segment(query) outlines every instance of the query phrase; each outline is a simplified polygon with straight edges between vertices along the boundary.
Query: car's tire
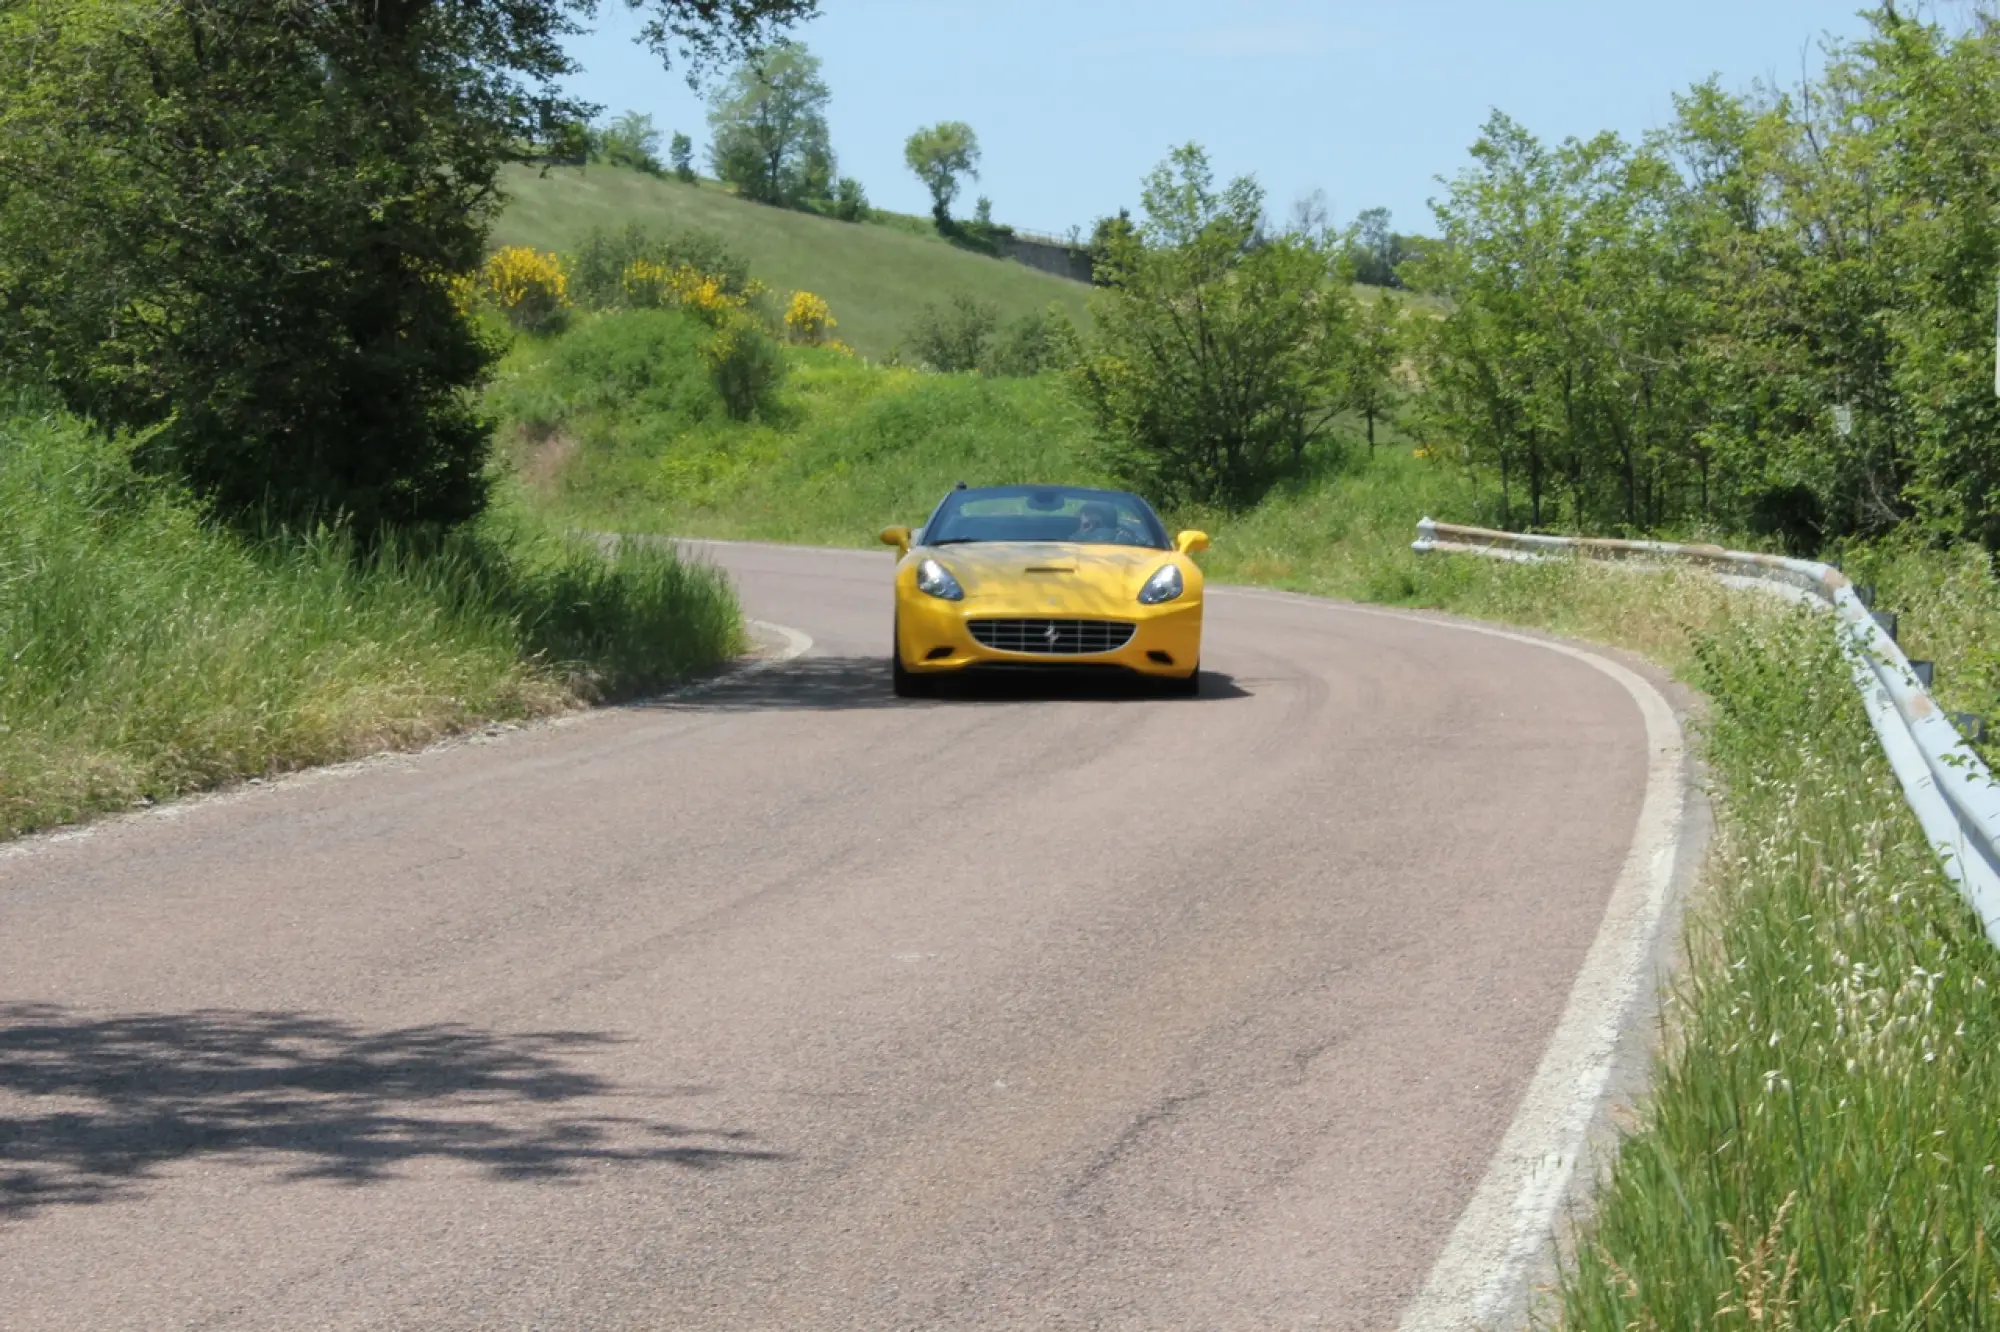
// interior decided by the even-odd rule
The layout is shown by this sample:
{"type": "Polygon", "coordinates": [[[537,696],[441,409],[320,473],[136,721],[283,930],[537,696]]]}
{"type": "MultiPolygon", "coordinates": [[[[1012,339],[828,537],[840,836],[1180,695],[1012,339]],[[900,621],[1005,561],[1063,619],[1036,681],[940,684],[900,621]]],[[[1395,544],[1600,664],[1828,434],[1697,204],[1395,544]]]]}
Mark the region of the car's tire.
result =
{"type": "Polygon", "coordinates": [[[931,681],[920,674],[907,670],[902,660],[900,648],[900,630],[893,635],[891,648],[892,686],[895,696],[903,698],[914,698],[927,696],[930,692],[931,681]]]}
{"type": "Polygon", "coordinates": [[[1184,677],[1165,677],[1163,681],[1163,691],[1167,696],[1181,698],[1197,697],[1200,692],[1201,672],[1198,661],[1196,668],[1184,677]]]}

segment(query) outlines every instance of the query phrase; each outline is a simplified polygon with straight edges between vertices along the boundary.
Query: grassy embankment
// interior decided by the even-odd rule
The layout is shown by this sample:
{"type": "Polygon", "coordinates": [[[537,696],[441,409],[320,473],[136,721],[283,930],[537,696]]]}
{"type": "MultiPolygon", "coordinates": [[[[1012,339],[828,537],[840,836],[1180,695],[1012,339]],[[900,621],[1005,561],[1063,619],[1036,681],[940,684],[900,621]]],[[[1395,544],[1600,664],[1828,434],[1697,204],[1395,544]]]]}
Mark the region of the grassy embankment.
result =
{"type": "MultiPolygon", "coordinates": [[[[1824,622],[1687,575],[1653,576],[1579,565],[1524,566],[1416,556],[1407,549],[1416,517],[1485,518],[1465,484],[1391,435],[1373,459],[1354,441],[1320,459],[1316,476],[1242,515],[1171,514],[1214,533],[1211,575],[1540,627],[1643,651],[1707,692],[1713,704],[1702,739],[1719,798],[1720,831],[1670,1006],[1654,1092],[1610,1176],[1564,1292],[1565,1321],[1575,1328],[1976,1327],[1990,1321],[1995,1276],[1985,1237],[2000,1204],[1992,1171],[2000,1155],[2000,964],[1934,863],[1874,743],[1824,622]]],[[[1086,420],[1054,381],[935,376],[865,365],[831,352],[794,351],[784,409],[764,423],[728,424],[682,374],[673,315],[588,320],[566,338],[519,349],[494,397],[544,504],[567,520],[645,530],[866,546],[882,524],[918,519],[953,480],[1098,480],[1086,420]]],[[[2000,591],[1984,558],[1886,548],[1847,552],[1847,565],[1902,613],[1910,649],[1939,661],[1939,694],[1949,706],[1994,711],[2000,591]]]]}
{"type": "Polygon", "coordinates": [[[707,667],[738,648],[742,628],[732,591],[709,571],[683,566],[656,550],[628,550],[611,559],[561,537],[518,502],[504,502],[473,527],[426,554],[391,549],[362,560],[338,540],[251,543],[208,524],[183,494],[135,475],[123,450],[57,413],[24,410],[0,420],[0,740],[0,837],[225,782],[425,741],[482,722],[547,714],[585,701],[649,689],[707,667]]]}
{"type": "Polygon", "coordinates": [[[503,181],[511,200],[492,233],[494,245],[524,244],[547,250],[572,251],[595,226],[617,231],[633,221],[661,230],[700,229],[721,234],[760,278],[781,293],[805,288],[829,300],[839,321],[836,336],[870,358],[885,359],[903,338],[920,308],[962,292],[992,304],[1005,323],[1058,302],[1074,319],[1087,320],[1087,286],[1013,262],[971,252],[901,227],[846,222],[743,200],[711,183],[691,185],[617,167],[551,168],[510,167],[503,181]]]}

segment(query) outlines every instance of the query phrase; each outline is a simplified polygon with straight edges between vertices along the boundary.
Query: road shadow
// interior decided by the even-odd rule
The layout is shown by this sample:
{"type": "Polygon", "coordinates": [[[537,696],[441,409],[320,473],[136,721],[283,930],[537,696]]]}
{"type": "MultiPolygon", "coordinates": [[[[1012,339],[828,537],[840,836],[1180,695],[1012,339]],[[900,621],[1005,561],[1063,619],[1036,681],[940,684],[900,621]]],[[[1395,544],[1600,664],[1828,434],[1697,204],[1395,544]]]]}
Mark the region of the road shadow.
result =
{"type": "Polygon", "coordinates": [[[694,712],[775,710],[837,710],[1004,702],[1027,703],[1057,700],[1085,700],[1183,706],[1251,697],[1231,675],[1204,670],[1199,697],[1176,698],[1163,695],[1157,684],[1123,672],[982,671],[938,677],[932,697],[902,700],[893,694],[887,657],[808,656],[726,679],[700,691],[641,705],[648,709],[694,712]]]}
{"type": "Polygon", "coordinates": [[[453,1024],[370,1031],[339,1021],[292,1012],[215,1011],[88,1017],[52,1004],[0,1004],[0,1220],[54,1205],[102,1203],[127,1195],[165,1166],[196,1158],[224,1157],[283,1167],[283,1178],[365,1185],[392,1178],[400,1164],[427,1158],[462,1162],[499,1181],[557,1180],[606,1163],[712,1169],[735,1163],[783,1159],[782,1154],[755,1148],[749,1134],[597,1112],[590,1103],[620,1093],[607,1079],[564,1066],[565,1055],[617,1043],[618,1038],[590,1032],[493,1033],[453,1024]]]}

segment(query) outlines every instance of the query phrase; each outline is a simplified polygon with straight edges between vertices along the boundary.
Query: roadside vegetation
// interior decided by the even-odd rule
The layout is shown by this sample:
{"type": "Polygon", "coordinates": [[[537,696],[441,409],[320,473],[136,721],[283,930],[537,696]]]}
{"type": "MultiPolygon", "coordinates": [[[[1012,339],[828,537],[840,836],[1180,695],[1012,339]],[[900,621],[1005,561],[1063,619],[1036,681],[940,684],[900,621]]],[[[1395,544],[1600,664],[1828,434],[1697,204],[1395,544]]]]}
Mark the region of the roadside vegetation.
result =
{"type": "MultiPolygon", "coordinates": [[[[559,45],[579,5],[533,0],[475,20],[431,5],[298,7],[230,0],[25,0],[0,13],[0,837],[147,800],[655,687],[712,665],[742,645],[734,594],[719,577],[649,548],[600,553],[530,514],[495,467],[479,394],[510,337],[554,336],[570,319],[566,276],[533,251],[488,251],[500,169],[563,138],[584,112],[555,89],[573,67],[559,45]]],[[[733,59],[811,9],[799,0],[750,0],[719,15],[699,4],[660,0],[644,5],[646,40],[663,58],[693,66],[733,59]]],[[[726,390],[741,386],[764,344],[721,328],[706,350],[726,390]]]]}
{"type": "Polygon", "coordinates": [[[530,718],[651,689],[705,668],[740,648],[740,617],[732,590],[714,570],[681,564],[653,547],[625,546],[608,559],[504,498],[475,522],[426,546],[413,537],[389,537],[363,552],[340,530],[259,539],[215,524],[180,484],[135,472],[128,446],[61,412],[22,404],[0,426],[0,659],[0,836],[11,836],[228,782],[425,742],[484,722],[530,718]]]}

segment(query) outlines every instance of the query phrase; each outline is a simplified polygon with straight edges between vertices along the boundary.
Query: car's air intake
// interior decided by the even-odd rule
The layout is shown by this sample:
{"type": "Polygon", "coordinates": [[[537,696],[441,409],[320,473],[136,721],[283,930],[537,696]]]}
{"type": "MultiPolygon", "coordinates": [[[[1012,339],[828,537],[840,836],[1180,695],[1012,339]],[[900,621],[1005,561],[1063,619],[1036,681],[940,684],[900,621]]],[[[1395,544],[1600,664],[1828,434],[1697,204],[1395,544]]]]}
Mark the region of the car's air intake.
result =
{"type": "Polygon", "coordinates": [[[1136,627],[1132,622],[1111,620],[1035,618],[994,618],[968,621],[969,631],[979,643],[994,650],[1027,654],[1056,655],[1084,655],[1104,653],[1121,649],[1131,638],[1136,627]]]}

